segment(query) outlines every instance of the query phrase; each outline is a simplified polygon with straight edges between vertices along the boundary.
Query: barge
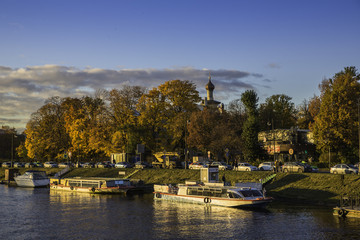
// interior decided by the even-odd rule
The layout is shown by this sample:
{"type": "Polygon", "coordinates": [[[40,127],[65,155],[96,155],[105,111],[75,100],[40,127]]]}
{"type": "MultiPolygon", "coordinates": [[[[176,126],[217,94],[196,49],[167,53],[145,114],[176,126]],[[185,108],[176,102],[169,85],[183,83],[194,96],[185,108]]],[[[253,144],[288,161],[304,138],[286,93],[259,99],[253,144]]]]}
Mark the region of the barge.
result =
{"type": "Polygon", "coordinates": [[[135,191],[140,190],[136,186],[132,185],[131,181],[128,179],[106,178],[85,178],[76,177],[72,178],[50,178],[50,190],[68,191],[89,193],[94,194],[126,194],[135,191]]]}

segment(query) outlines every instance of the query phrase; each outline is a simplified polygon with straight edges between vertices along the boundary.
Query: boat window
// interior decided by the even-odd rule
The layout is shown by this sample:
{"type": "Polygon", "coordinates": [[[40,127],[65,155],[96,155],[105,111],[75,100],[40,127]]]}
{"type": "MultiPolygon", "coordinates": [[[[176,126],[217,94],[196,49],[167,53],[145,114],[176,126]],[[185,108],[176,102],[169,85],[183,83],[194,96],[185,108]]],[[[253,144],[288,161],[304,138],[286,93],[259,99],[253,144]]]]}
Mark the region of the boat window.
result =
{"type": "Polygon", "coordinates": [[[260,191],[256,190],[240,190],[239,192],[245,197],[262,197],[262,195],[260,191]]]}

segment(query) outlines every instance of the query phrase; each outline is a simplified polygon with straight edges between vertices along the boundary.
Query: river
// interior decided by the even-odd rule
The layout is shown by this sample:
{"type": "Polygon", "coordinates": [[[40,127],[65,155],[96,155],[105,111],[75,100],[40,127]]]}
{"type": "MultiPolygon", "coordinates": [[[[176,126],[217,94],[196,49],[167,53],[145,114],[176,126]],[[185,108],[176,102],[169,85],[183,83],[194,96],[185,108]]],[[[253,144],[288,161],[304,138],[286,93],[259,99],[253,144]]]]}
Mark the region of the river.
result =
{"type": "Polygon", "coordinates": [[[0,184],[0,200],[1,204],[0,217],[0,239],[142,239],[270,239],[360,239],[360,219],[340,218],[332,215],[331,208],[302,205],[287,204],[274,202],[265,210],[257,211],[217,207],[206,207],[202,205],[170,202],[158,200],[154,200],[152,194],[137,195],[130,197],[115,195],[91,195],[87,194],[55,191],[44,188],[40,189],[31,189],[12,187],[0,184]]]}

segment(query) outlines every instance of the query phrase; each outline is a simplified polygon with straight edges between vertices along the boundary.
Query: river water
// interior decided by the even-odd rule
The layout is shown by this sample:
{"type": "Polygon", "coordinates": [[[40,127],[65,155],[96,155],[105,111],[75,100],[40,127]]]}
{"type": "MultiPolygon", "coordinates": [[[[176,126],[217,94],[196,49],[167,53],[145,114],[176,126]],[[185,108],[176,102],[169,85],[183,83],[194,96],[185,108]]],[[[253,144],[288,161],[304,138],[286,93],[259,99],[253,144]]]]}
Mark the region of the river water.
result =
{"type": "Polygon", "coordinates": [[[331,208],[288,204],[273,202],[266,210],[256,211],[217,207],[206,207],[202,205],[170,202],[158,200],[154,200],[152,194],[137,195],[130,197],[115,195],[91,195],[87,194],[55,191],[44,188],[40,189],[31,189],[11,187],[4,185],[0,185],[0,239],[142,239],[270,239],[360,239],[360,219],[340,218],[332,215],[331,208]]]}

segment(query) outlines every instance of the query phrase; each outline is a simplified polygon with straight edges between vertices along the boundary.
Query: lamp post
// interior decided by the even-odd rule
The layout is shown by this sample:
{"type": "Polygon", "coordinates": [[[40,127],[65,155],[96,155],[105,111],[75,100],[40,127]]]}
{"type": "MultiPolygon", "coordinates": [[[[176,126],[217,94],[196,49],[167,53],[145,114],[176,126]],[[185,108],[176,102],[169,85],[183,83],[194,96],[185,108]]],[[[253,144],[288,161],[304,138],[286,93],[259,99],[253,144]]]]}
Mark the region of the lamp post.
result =
{"type": "Polygon", "coordinates": [[[276,149],[275,144],[275,139],[274,124],[273,119],[272,117],[272,122],[270,123],[269,121],[267,124],[269,127],[271,124],[272,128],[273,142],[273,151],[274,149],[273,154],[274,162],[276,161],[275,158],[276,160],[275,153],[275,147],[276,149]]]}
{"type": "Polygon", "coordinates": [[[359,150],[359,154],[358,159],[359,157],[359,164],[360,162],[360,98],[358,98],[358,122],[359,124],[358,129],[359,147],[358,145],[359,150]]]}

